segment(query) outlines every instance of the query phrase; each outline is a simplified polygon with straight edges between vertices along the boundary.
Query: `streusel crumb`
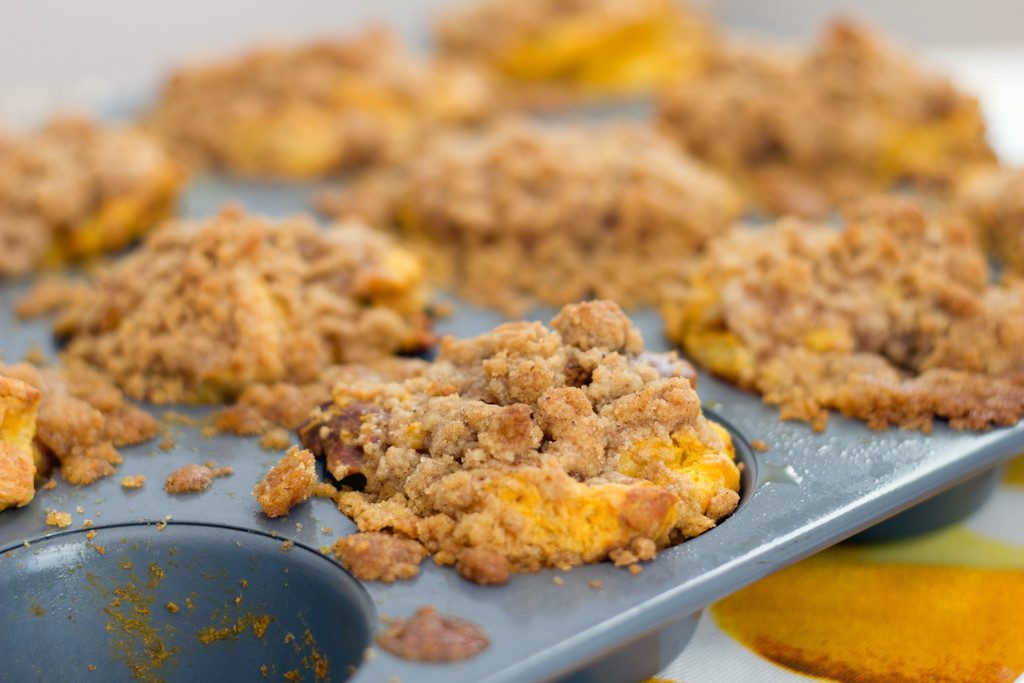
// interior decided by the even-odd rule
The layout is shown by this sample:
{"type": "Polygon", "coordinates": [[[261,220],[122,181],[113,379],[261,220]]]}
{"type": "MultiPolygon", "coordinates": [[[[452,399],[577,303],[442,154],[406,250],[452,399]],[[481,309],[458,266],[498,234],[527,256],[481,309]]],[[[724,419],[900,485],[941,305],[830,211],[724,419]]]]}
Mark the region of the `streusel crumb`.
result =
{"type": "Polygon", "coordinates": [[[352,37],[281,48],[264,48],[223,62],[181,69],[169,80],[148,120],[149,127],[167,140],[169,146],[195,165],[211,165],[244,176],[303,178],[403,157],[416,148],[422,135],[439,126],[466,125],[491,114],[500,100],[487,73],[469,64],[419,58],[404,50],[394,35],[383,29],[370,29],[352,37]]]}
{"type": "Polygon", "coordinates": [[[113,473],[122,459],[117,447],[138,444],[154,438],[159,430],[157,421],[148,413],[128,403],[121,392],[102,376],[80,363],[72,362],[62,367],[39,368],[25,363],[0,367],[0,374],[23,381],[41,392],[34,442],[37,470],[46,471],[50,458],[58,462],[64,480],[75,485],[86,485],[113,473]]]}
{"type": "Polygon", "coordinates": [[[279,517],[287,514],[290,508],[307,500],[313,495],[317,482],[315,462],[313,455],[307,450],[300,450],[294,445],[256,486],[253,493],[267,517],[279,517]]]}
{"type": "Polygon", "coordinates": [[[425,548],[417,541],[381,532],[371,532],[354,534],[335,541],[333,548],[334,555],[358,579],[390,583],[399,580],[408,580],[416,577],[419,573],[419,565],[428,554],[425,548]]]}
{"type": "Polygon", "coordinates": [[[978,229],[979,235],[993,257],[1014,273],[1024,275],[1024,169],[1001,169],[988,173],[980,174],[965,184],[960,193],[954,210],[978,229]]]}
{"type": "Polygon", "coordinates": [[[46,525],[53,526],[60,528],[65,528],[71,525],[72,521],[70,513],[56,510],[48,510],[46,517],[46,525]]]}
{"type": "Polygon", "coordinates": [[[421,349],[431,341],[421,285],[422,267],[418,259],[386,236],[354,223],[321,229],[310,219],[301,217],[271,221],[229,206],[208,220],[170,222],[150,235],[141,248],[106,268],[89,285],[77,288],[55,322],[55,332],[69,339],[64,356],[91,365],[133,397],[154,402],[216,402],[233,399],[251,385],[287,381],[298,383],[316,382],[327,366],[421,349]]]}
{"type": "Polygon", "coordinates": [[[34,480],[37,472],[35,450],[33,443],[41,394],[39,390],[27,383],[12,377],[3,376],[4,368],[0,365],[0,511],[13,506],[20,507],[32,501],[35,491],[34,480]]]}
{"type": "Polygon", "coordinates": [[[121,487],[125,489],[134,489],[143,488],[145,481],[145,475],[132,475],[123,477],[120,481],[121,487]]]}
{"type": "Polygon", "coordinates": [[[713,67],[703,76],[667,89],[659,104],[661,126],[688,150],[738,179],[756,205],[769,211],[819,217],[845,201],[910,181],[921,189],[945,191],[973,165],[990,166],[996,160],[985,139],[985,125],[976,99],[957,90],[948,78],[926,72],[855,24],[837,21],[811,50],[797,55],[761,49],[724,49],[713,67]]]}
{"type": "Polygon", "coordinates": [[[779,406],[781,418],[805,420],[817,430],[825,428],[829,408],[866,421],[871,428],[884,429],[891,425],[930,431],[934,418],[946,418],[955,429],[978,429],[1016,423],[1024,413],[1024,286],[991,286],[988,264],[969,231],[960,225],[931,222],[917,205],[905,200],[887,199],[869,202],[851,214],[841,231],[788,218],[767,229],[740,229],[712,244],[681,298],[664,309],[669,335],[686,349],[689,356],[715,373],[761,393],[765,401],[779,406]]]}
{"type": "Polygon", "coordinates": [[[399,225],[404,235],[423,245],[435,275],[448,276],[463,297],[514,315],[537,303],[560,305],[592,296],[611,299],[627,307],[658,302],[663,291],[677,283],[708,238],[728,227],[740,212],[740,198],[723,179],[677,150],[671,141],[643,127],[632,125],[547,125],[516,122],[479,132],[440,137],[403,170],[384,169],[353,188],[323,196],[322,208],[333,215],[362,217],[374,224],[399,225]]]}
{"type": "Polygon", "coordinates": [[[124,247],[170,213],[185,176],[155,140],[139,130],[106,126],[86,119],[69,117],[53,120],[36,133],[20,135],[0,132],[0,277],[24,274],[45,266],[51,266],[124,247]]]}
{"type": "Polygon", "coordinates": [[[422,375],[401,382],[341,384],[335,388],[333,404],[319,411],[321,456],[337,441],[346,452],[351,468],[365,475],[365,490],[341,492],[338,505],[365,532],[386,530],[421,542],[440,564],[459,564],[462,576],[484,583],[502,583],[509,573],[595,562],[646,539],[652,548],[663,548],[708,530],[736,507],[739,478],[728,433],[704,418],[691,382],[692,370],[672,354],[644,354],[642,337],[614,302],[598,301],[565,306],[548,328],[538,323],[506,323],[475,339],[443,339],[438,357],[422,375]],[[339,430],[329,426],[340,416],[347,421],[339,430]]]}
{"type": "Polygon", "coordinates": [[[431,607],[420,607],[412,617],[395,619],[390,623],[388,628],[377,637],[377,645],[394,655],[408,660],[420,662],[454,662],[472,658],[488,647],[490,640],[483,628],[473,622],[441,614],[431,607]]]}

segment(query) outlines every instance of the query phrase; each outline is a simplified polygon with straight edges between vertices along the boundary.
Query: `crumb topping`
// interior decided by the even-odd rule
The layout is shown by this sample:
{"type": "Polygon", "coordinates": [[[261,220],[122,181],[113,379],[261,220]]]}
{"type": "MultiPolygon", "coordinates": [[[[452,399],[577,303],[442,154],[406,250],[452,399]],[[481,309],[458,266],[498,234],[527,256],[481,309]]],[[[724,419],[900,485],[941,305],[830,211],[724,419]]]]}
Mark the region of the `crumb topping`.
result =
{"type": "Polygon", "coordinates": [[[725,229],[740,212],[739,198],[725,181],[676,149],[672,142],[643,127],[631,124],[554,126],[517,122],[482,131],[441,137],[403,170],[387,169],[370,176],[354,189],[326,195],[322,200],[323,209],[335,215],[361,217],[377,224],[399,224],[404,234],[423,246],[435,272],[451,279],[460,293],[470,300],[516,315],[538,302],[560,305],[592,296],[612,299],[627,307],[660,301],[660,292],[680,280],[693,256],[711,236],[725,229]]]}
{"type": "Polygon", "coordinates": [[[698,156],[732,175],[743,184],[755,204],[770,211],[816,217],[826,215],[836,204],[908,181],[921,187],[946,190],[972,165],[991,165],[995,159],[985,140],[985,125],[976,100],[957,90],[948,78],[926,72],[856,24],[837,21],[825,33],[817,45],[803,54],[774,53],[764,48],[724,49],[706,74],[666,90],[659,104],[660,126],[698,156]]]}
{"type": "Polygon", "coordinates": [[[271,221],[229,207],[207,220],[170,222],[150,235],[141,248],[108,267],[67,301],[54,326],[57,333],[69,339],[64,357],[89,364],[135,398],[156,402],[217,402],[233,399],[251,385],[288,381],[299,383],[316,382],[322,369],[334,363],[364,360],[421,348],[430,342],[419,261],[386,236],[352,223],[320,230],[312,220],[300,217],[271,221]]]}
{"type": "Polygon", "coordinates": [[[996,171],[981,174],[967,182],[960,192],[954,210],[978,229],[981,238],[992,256],[1016,274],[1024,274],[1024,169],[1001,169],[996,171]]]}
{"type": "Polygon", "coordinates": [[[163,218],[171,209],[185,177],[153,138],[136,129],[105,126],[85,118],[56,118],[35,133],[17,135],[0,131],[0,278],[28,273],[46,265],[55,265],[101,252],[122,248],[163,218]]]}
{"type": "Polygon", "coordinates": [[[379,532],[353,534],[336,541],[332,549],[335,556],[356,578],[369,581],[382,581],[387,583],[415,578],[419,573],[419,565],[428,554],[425,548],[417,541],[379,532]]]}
{"type": "Polygon", "coordinates": [[[166,84],[158,103],[149,116],[148,125],[193,165],[213,165],[240,175],[302,178],[402,157],[416,147],[419,137],[435,127],[472,123],[492,113],[499,98],[487,74],[469,64],[419,58],[405,51],[391,32],[375,28],[350,37],[293,47],[265,48],[216,63],[179,69],[166,84]]]}
{"type": "Polygon", "coordinates": [[[172,494],[195,493],[200,493],[209,489],[215,478],[232,475],[234,470],[230,467],[212,468],[208,465],[190,463],[179,468],[167,476],[164,487],[167,492],[172,494]]]}
{"type": "Polygon", "coordinates": [[[462,575],[484,583],[501,583],[509,573],[598,561],[642,538],[661,548],[703,532],[732,511],[738,500],[739,478],[728,433],[704,418],[691,381],[692,369],[673,355],[644,354],[642,337],[615,303],[601,301],[566,306],[548,328],[538,323],[506,323],[475,339],[444,338],[437,360],[420,376],[400,382],[342,384],[335,387],[333,404],[318,412],[322,451],[338,443],[366,478],[365,490],[341,492],[338,505],[365,532],[386,530],[421,542],[440,564],[459,564],[462,575]],[[340,418],[347,423],[339,429],[330,426],[340,418]]]}
{"type": "Polygon", "coordinates": [[[21,380],[41,392],[34,442],[37,463],[44,467],[50,457],[59,463],[64,480],[74,485],[86,485],[113,473],[122,458],[116,447],[134,445],[155,438],[159,428],[156,420],[146,412],[129,404],[120,391],[99,374],[80,363],[72,363],[61,367],[39,368],[26,363],[0,367],[0,374],[21,380]]]}
{"type": "Polygon", "coordinates": [[[842,230],[785,219],[766,229],[740,229],[712,244],[681,299],[664,308],[669,335],[686,349],[691,358],[716,373],[761,393],[765,401],[779,406],[781,418],[806,420],[817,430],[825,429],[829,408],[863,420],[877,430],[893,425],[929,431],[936,416],[961,430],[1013,424],[1024,414],[1024,287],[990,285],[986,259],[962,226],[929,221],[919,207],[905,200],[890,199],[867,203],[851,214],[842,230]]]}

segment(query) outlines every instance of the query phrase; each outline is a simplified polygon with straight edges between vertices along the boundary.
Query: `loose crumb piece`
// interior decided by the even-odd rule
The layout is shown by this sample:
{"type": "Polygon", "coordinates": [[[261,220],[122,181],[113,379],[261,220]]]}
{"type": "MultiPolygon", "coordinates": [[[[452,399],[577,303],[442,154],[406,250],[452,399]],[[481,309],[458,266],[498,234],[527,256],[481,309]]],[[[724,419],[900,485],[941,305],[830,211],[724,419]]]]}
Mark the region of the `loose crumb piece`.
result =
{"type": "Polygon", "coordinates": [[[178,613],[180,610],[179,606],[173,602],[166,602],[166,608],[169,613],[174,614],[178,613]]]}
{"type": "Polygon", "coordinates": [[[86,535],[86,539],[89,541],[93,540],[97,535],[97,532],[94,530],[90,530],[86,535]]]}
{"type": "Polygon", "coordinates": [[[105,555],[106,550],[104,546],[98,545],[92,545],[93,549],[100,555],[105,555]]]}
{"type": "Polygon", "coordinates": [[[388,628],[376,638],[377,644],[392,654],[407,660],[423,662],[451,662],[469,659],[483,651],[489,644],[489,639],[483,628],[473,622],[440,614],[433,607],[420,607],[411,618],[393,620],[388,628]]]}
{"type": "Polygon", "coordinates": [[[307,450],[300,450],[297,446],[293,446],[256,486],[253,492],[267,517],[279,517],[287,514],[290,508],[309,499],[317,482],[314,456],[307,450]]]}
{"type": "Polygon", "coordinates": [[[79,514],[83,514],[85,513],[85,509],[83,506],[79,505],[80,506],[76,506],[76,510],[75,511],[79,514]]]}
{"type": "Polygon", "coordinates": [[[556,576],[552,578],[552,583],[557,586],[559,586],[563,585],[564,581],[561,576],[556,576]]]}
{"type": "Polygon", "coordinates": [[[139,248],[100,271],[79,297],[71,297],[55,322],[55,332],[69,339],[63,356],[89,366],[134,398],[159,403],[204,403],[230,401],[252,385],[283,381],[312,382],[331,364],[360,361],[423,348],[432,341],[424,305],[423,268],[418,258],[381,232],[353,223],[322,229],[310,216],[273,220],[247,214],[237,207],[227,207],[216,215],[201,221],[171,221],[152,233],[139,248]]]}
{"type": "Polygon", "coordinates": [[[678,284],[708,238],[728,228],[741,210],[742,200],[724,179],[680,150],[675,143],[644,126],[623,123],[555,125],[517,122],[436,139],[404,169],[386,168],[321,199],[322,209],[331,215],[368,220],[371,224],[398,225],[406,236],[421,246],[432,265],[430,272],[470,300],[517,316],[538,303],[561,305],[589,297],[608,298],[628,307],[661,302],[665,292],[678,284]]]}
{"type": "Polygon", "coordinates": [[[419,565],[428,554],[423,545],[414,540],[380,532],[369,532],[350,535],[335,542],[333,549],[335,557],[355,576],[361,580],[390,582],[415,578],[419,573],[419,565]]]}
{"type": "Polygon", "coordinates": [[[759,452],[766,452],[769,450],[769,446],[767,442],[763,440],[759,439],[754,439],[751,443],[751,447],[754,451],[759,452]]]}
{"type": "Polygon", "coordinates": [[[603,582],[597,579],[593,579],[588,582],[588,586],[592,589],[597,590],[601,590],[603,587],[603,582]]]}
{"type": "Polygon", "coordinates": [[[82,525],[85,528],[89,528],[93,526],[94,524],[93,520],[88,518],[83,520],[82,525]]]}
{"type": "Polygon", "coordinates": [[[206,466],[193,463],[182,466],[167,476],[164,487],[167,492],[172,494],[197,493],[205,491],[211,486],[213,479],[213,472],[206,466]]]}
{"type": "Polygon", "coordinates": [[[979,430],[1016,423],[1024,414],[1024,283],[992,284],[986,257],[964,226],[930,219],[919,205],[904,199],[883,198],[852,207],[841,230],[787,218],[765,229],[737,229],[711,245],[679,298],[663,308],[669,337],[683,346],[692,359],[729,380],[760,392],[765,402],[779,406],[780,418],[807,421],[817,432],[826,429],[830,408],[865,421],[869,428],[883,430],[892,425],[929,432],[936,418],[945,418],[953,428],[979,430]]]}
{"type": "Polygon", "coordinates": [[[643,569],[642,565],[638,564],[633,564],[628,566],[628,570],[630,574],[635,576],[642,573],[643,569]]]}
{"type": "Polygon", "coordinates": [[[126,476],[121,479],[120,484],[124,489],[135,489],[140,488],[144,485],[145,479],[145,475],[133,475],[129,476],[126,476]]]}
{"type": "Polygon", "coordinates": [[[46,521],[47,525],[62,528],[68,527],[72,522],[71,514],[66,512],[54,510],[51,510],[47,512],[46,521]]]}
{"type": "Polygon", "coordinates": [[[260,441],[260,446],[269,450],[282,450],[288,448],[291,444],[291,437],[288,431],[283,428],[273,428],[266,432],[262,437],[260,441]]]}
{"type": "Polygon", "coordinates": [[[95,671],[97,670],[97,666],[91,664],[87,666],[87,667],[89,671],[95,671]]]}
{"type": "MultiPolygon", "coordinates": [[[[361,415],[357,435],[349,429],[326,435],[354,449],[351,461],[366,477],[361,491],[347,490],[338,495],[338,505],[363,532],[390,531],[421,542],[440,565],[457,565],[462,576],[485,583],[502,583],[510,572],[533,572],[549,566],[565,570],[579,564],[607,560],[612,552],[645,540],[652,548],[669,546],[708,530],[737,506],[739,478],[729,433],[703,416],[699,399],[691,383],[692,368],[673,354],[644,353],[641,336],[618,306],[605,300],[565,306],[548,328],[538,323],[507,323],[474,339],[445,338],[435,361],[423,375],[402,382],[336,386],[333,403],[313,416],[323,427],[357,409],[361,415]]],[[[307,429],[319,434],[315,421],[307,429]]]]}
{"type": "Polygon", "coordinates": [[[42,488],[46,490],[54,490],[57,486],[57,481],[51,477],[43,486],[42,488]]]}
{"type": "Polygon", "coordinates": [[[287,552],[291,551],[294,546],[294,540],[289,539],[282,542],[281,547],[283,551],[287,552]]]}
{"type": "Polygon", "coordinates": [[[377,657],[377,651],[369,647],[364,650],[363,657],[363,661],[367,663],[374,661],[377,657]]]}

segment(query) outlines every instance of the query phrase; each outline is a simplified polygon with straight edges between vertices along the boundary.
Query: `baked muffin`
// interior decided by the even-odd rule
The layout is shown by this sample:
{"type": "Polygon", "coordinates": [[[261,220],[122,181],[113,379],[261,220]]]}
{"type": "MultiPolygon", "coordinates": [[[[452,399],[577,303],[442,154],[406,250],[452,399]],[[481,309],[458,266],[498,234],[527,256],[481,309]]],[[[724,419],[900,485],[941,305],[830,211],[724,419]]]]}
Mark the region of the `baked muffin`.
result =
{"type": "Polygon", "coordinates": [[[84,118],[56,118],[34,133],[18,134],[0,132],[0,278],[26,274],[45,266],[59,265],[104,252],[123,248],[165,217],[173,208],[185,176],[153,137],[133,128],[103,125],[84,118]]]}
{"type": "Polygon", "coordinates": [[[978,430],[1017,422],[1024,413],[1024,286],[992,286],[986,258],[965,226],[933,222],[910,200],[886,199],[867,203],[851,214],[841,230],[787,218],[763,229],[739,229],[712,242],[679,298],[663,307],[669,336],[683,347],[690,358],[716,374],[760,393],[767,403],[779,405],[782,419],[806,420],[818,431],[825,429],[829,408],[866,421],[871,428],[883,429],[891,425],[929,431],[935,418],[945,418],[953,428],[978,430]]]}
{"type": "Polygon", "coordinates": [[[422,132],[438,126],[461,125],[489,116],[498,101],[488,76],[472,66],[419,58],[406,52],[391,32],[373,28],[350,37],[289,47],[260,49],[222,62],[184,68],[171,75],[147,124],[193,165],[212,167],[242,176],[296,179],[310,178],[410,154],[422,132]]]}
{"type": "Polygon", "coordinates": [[[673,354],[645,353],[641,336],[618,306],[605,300],[565,306],[547,328],[540,323],[512,322],[472,339],[444,338],[437,358],[422,375],[404,381],[336,385],[332,403],[313,415],[299,431],[302,443],[318,457],[342,454],[332,472],[337,479],[360,472],[366,479],[364,490],[340,493],[338,505],[365,532],[387,530],[421,542],[439,564],[456,564],[468,579],[500,584],[500,572],[483,572],[484,564],[518,573],[611,559],[623,565],[652,557],[657,550],[705,532],[734,510],[738,501],[739,474],[729,433],[703,416],[691,367],[673,354]]]}
{"type": "Polygon", "coordinates": [[[323,197],[322,210],[337,216],[357,216],[382,225],[398,225],[404,235],[425,248],[434,274],[445,276],[466,299],[516,315],[536,303],[560,305],[592,296],[611,299],[629,307],[659,301],[662,291],[676,282],[709,237],[727,228],[740,212],[740,198],[723,179],[677,150],[667,138],[634,124],[584,124],[547,126],[537,123],[509,122],[478,132],[444,136],[432,142],[422,154],[403,168],[383,170],[351,188],[323,197]]]}
{"type": "Polygon", "coordinates": [[[584,97],[588,98],[643,94],[663,84],[691,76],[705,67],[716,40],[708,23],[675,0],[487,0],[447,10],[438,23],[437,41],[441,54],[485,65],[511,83],[530,104],[584,97]]]}
{"type": "Polygon", "coordinates": [[[1024,169],[1000,169],[982,173],[966,181],[958,194],[953,210],[977,229],[980,237],[992,256],[1009,271],[1019,275],[1024,273],[1024,169]]]}
{"type": "Polygon", "coordinates": [[[397,353],[419,351],[431,342],[419,259],[384,235],[354,223],[322,229],[306,216],[271,221],[230,207],[205,220],[169,222],[151,234],[139,249],[101,271],[92,282],[64,287],[43,284],[19,305],[23,316],[59,308],[54,331],[67,339],[65,356],[93,367],[134,398],[160,403],[197,403],[231,401],[251,385],[287,381],[299,384],[313,382],[331,364],[368,360],[397,353]]]}
{"type": "Polygon", "coordinates": [[[831,25],[811,50],[795,54],[763,49],[723,49],[714,66],[698,79],[665,89],[658,106],[660,126],[692,153],[731,175],[744,186],[753,204],[770,212],[820,217],[843,202],[876,191],[908,184],[934,192],[946,192],[967,169],[993,164],[994,157],[986,141],[984,122],[975,98],[958,91],[946,77],[925,71],[859,26],[842,22],[831,25]]]}

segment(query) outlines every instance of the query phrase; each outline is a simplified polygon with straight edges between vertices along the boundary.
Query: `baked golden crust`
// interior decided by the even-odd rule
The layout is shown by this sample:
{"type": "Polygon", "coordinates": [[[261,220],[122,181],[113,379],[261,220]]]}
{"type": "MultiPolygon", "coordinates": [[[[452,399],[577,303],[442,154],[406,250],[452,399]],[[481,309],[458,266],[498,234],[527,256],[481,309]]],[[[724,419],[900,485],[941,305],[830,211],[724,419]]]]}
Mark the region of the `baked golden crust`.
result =
{"type": "MultiPolygon", "coordinates": [[[[472,340],[443,339],[438,358],[423,375],[397,383],[368,383],[336,386],[333,403],[315,416],[325,426],[335,417],[357,409],[361,418],[335,438],[359,449],[366,490],[340,493],[339,506],[364,531],[387,530],[420,541],[440,564],[459,563],[463,576],[495,584],[510,570],[520,572],[599,561],[638,539],[650,539],[652,548],[668,546],[707,530],[736,507],[739,478],[728,434],[704,418],[690,378],[670,353],[664,363],[643,351],[643,339],[615,303],[600,301],[566,306],[548,328],[538,323],[508,323],[472,340]],[[492,555],[463,555],[472,549],[489,551],[492,555]]],[[[330,432],[321,436],[321,455],[332,438],[330,432]]]]}
{"type": "Polygon", "coordinates": [[[1024,287],[990,285],[987,261],[968,230],[957,224],[944,225],[928,220],[918,206],[906,200],[888,199],[866,204],[850,216],[842,231],[785,218],[767,229],[739,229],[712,243],[681,297],[664,308],[668,333],[698,365],[762,394],[765,401],[780,406],[781,418],[807,420],[817,431],[825,428],[829,408],[866,421],[871,428],[882,429],[892,425],[929,431],[936,416],[961,430],[1013,424],[1024,414],[1024,287]]]}
{"type": "Polygon", "coordinates": [[[353,189],[323,197],[322,208],[333,215],[361,217],[375,224],[399,224],[404,234],[425,247],[432,272],[450,276],[459,292],[468,299],[515,315],[538,302],[560,305],[592,296],[611,299],[627,306],[658,302],[662,291],[678,282],[692,257],[713,234],[725,229],[741,211],[741,199],[724,180],[678,151],[670,141],[641,126],[624,124],[557,126],[512,122],[480,132],[445,136],[433,142],[418,158],[401,171],[387,170],[371,176],[353,189]]]}
{"type": "Polygon", "coordinates": [[[33,448],[38,469],[46,466],[51,458],[60,465],[62,477],[72,485],[86,485],[115,472],[122,459],[117,447],[138,444],[152,439],[158,432],[157,422],[152,416],[126,402],[122,393],[102,377],[87,367],[73,363],[65,367],[39,368],[26,363],[7,366],[0,365],[0,375],[19,380],[32,387],[41,394],[36,420],[33,448]]]}
{"type": "Polygon", "coordinates": [[[182,169],[175,164],[152,137],[136,129],[105,126],[83,118],[54,119],[34,134],[17,135],[0,133],[0,277],[25,274],[44,266],[57,265],[124,247],[169,214],[185,179],[182,169]]]}
{"type": "Polygon", "coordinates": [[[302,450],[294,446],[268,472],[264,478],[256,484],[253,493],[267,517],[279,517],[287,514],[290,508],[307,500],[313,495],[317,479],[314,456],[307,450],[302,450]]]}
{"type": "Polygon", "coordinates": [[[733,176],[744,187],[754,204],[768,211],[818,217],[847,200],[907,182],[924,189],[945,191],[971,167],[992,165],[996,161],[985,139],[985,126],[976,99],[958,91],[947,78],[925,72],[855,24],[833,23],[816,46],[802,55],[741,48],[722,51],[713,67],[700,78],[665,90],[659,104],[660,126],[691,152],[733,176]]]}
{"type": "Polygon", "coordinates": [[[953,210],[977,228],[980,236],[992,256],[1013,273],[1024,274],[1024,169],[999,169],[986,173],[981,173],[965,182],[959,193],[953,210]]]}
{"type": "Polygon", "coordinates": [[[41,395],[37,389],[22,381],[0,374],[0,511],[13,506],[20,507],[30,502],[34,495],[34,479],[36,471],[33,441],[36,428],[36,418],[41,395]]]}
{"type": "MultiPolygon", "coordinates": [[[[141,248],[100,272],[95,280],[64,299],[66,305],[55,323],[56,332],[69,338],[65,357],[91,365],[133,397],[154,402],[216,402],[233,399],[249,386],[288,380],[297,384],[315,382],[324,368],[335,363],[367,360],[397,352],[419,350],[430,343],[420,261],[385,235],[353,223],[322,230],[310,219],[299,217],[272,222],[229,207],[209,220],[170,222],[150,235],[141,248]]],[[[47,305],[24,307],[21,312],[40,313],[47,305]]]]}
{"type": "Polygon", "coordinates": [[[348,38],[285,48],[266,48],[215,64],[181,69],[168,82],[155,109],[149,115],[148,125],[192,164],[211,165],[242,176],[309,178],[364,164],[401,158],[414,148],[421,133],[437,126],[460,125],[480,120],[492,113],[498,99],[487,75],[470,65],[419,59],[407,53],[389,31],[374,28],[348,38]]]}
{"type": "Polygon", "coordinates": [[[442,54],[484,64],[509,80],[529,103],[558,102],[570,97],[622,96],[650,92],[654,87],[695,74],[705,67],[716,40],[708,23],[674,0],[487,0],[449,11],[439,21],[436,38],[442,54]]]}

